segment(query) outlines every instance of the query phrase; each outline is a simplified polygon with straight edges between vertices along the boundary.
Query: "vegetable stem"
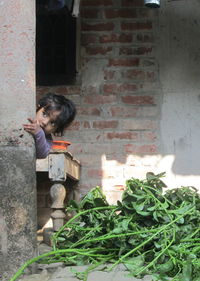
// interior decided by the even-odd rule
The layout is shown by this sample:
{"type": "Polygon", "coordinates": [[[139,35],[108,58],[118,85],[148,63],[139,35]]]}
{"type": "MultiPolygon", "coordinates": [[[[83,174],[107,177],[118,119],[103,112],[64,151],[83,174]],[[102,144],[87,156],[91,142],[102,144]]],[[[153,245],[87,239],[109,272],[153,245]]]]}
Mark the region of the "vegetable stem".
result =
{"type": "Polygon", "coordinates": [[[191,212],[195,207],[193,207],[187,211],[182,215],[179,216],[175,219],[166,225],[160,228],[162,229],[159,230],[148,239],[144,241],[144,242],[140,244],[136,247],[127,253],[123,256],[118,259],[110,268],[109,271],[111,271],[115,266],[121,262],[127,257],[142,247],[150,241],[156,236],[160,233],[166,229],[181,218],[185,216],[187,214],[191,212]]]}

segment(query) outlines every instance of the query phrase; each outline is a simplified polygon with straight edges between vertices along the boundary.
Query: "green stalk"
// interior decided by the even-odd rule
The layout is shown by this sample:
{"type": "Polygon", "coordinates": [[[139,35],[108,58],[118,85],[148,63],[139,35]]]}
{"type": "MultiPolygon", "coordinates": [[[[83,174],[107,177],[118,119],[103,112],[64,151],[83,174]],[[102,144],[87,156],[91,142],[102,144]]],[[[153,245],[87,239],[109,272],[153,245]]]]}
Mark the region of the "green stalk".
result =
{"type": "Polygon", "coordinates": [[[181,238],[180,243],[188,242],[191,242],[200,241],[200,238],[184,238],[186,239],[182,239],[181,238]]]}
{"type": "MultiPolygon", "coordinates": [[[[151,195],[152,198],[157,202],[158,202],[159,205],[165,210],[166,214],[170,216],[171,220],[174,218],[168,213],[167,209],[163,207],[164,204],[157,199],[152,192],[148,190],[148,188],[144,185],[143,187],[146,192],[151,195]]],[[[166,196],[164,196],[160,193],[158,194],[162,195],[163,198],[167,201],[168,201],[169,204],[169,201],[171,205],[171,202],[164,197],[166,196]]]]}
{"type": "Polygon", "coordinates": [[[55,246],[57,237],[58,237],[63,230],[73,221],[82,215],[92,211],[100,210],[113,209],[117,207],[115,206],[108,206],[104,207],[98,207],[91,209],[90,209],[80,212],[70,219],[65,225],[60,228],[58,232],[52,236],[53,247],[55,251],[55,246]]]}
{"type": "Polygon", "coordinates": [[[173,232],[173,238],[167,246],[161,251],[157,257],[152,260],[149,264],[136,273],[136,276],[140,274],[147,269],[153,265],[159,258],[160,257],[161,257],[164,253],[173,243],[175,239],[175,232],[173,232]]]}
{"type": "MultiPolygon", "coordinates": [[[[166,195],[161,194],[163,193],[154,188],[150,186],[145,184],[141,184],[140,187],[144,188],[145,187],[146,192],[149,188],[150,189],[154,191],[159,195],[160,195],[171,205],[175,206],[169,199],[164,196],[166,195]]],[[[162,204],[159,200],[153,195],[155,199],[157,199],[157,201],[158,201],[162,204]]]]}
{"type": "Polygon", "coordinates": [[[101,264],[105,264],[108,260],[109,262],[109,258],[106,258],[101,261],[93,265],[92,265],[89,267],[83,272],[81,273],[84,274],[83,281],[87,281],[87,279],[89,272],[100,266],[101,264]]]}
{"type": "Polygon", "coordinates": [[[148,239],[146,240],[142,243],[127,253],[116,261],[109,269],[110,272],[115,266],[121,262],[127,257],[142,247],[153,239],[153,238],[166,229],[171,225],[187,214],[191,212],[195,207],[192,207],[192,208],[188,210],[185,214],[179,216],[175,219],[166,225],[164,226],[158,231],[154,234],[148,239]]]}
{"type": "Polygon", "coordinates": [[[116,238],[119,238],[129,236],[140,234],[152,232],[154,232],[159,231],[157,230],[161,228],[157,228],[155,229],[143,231],[140,231],[128,233],[118,234],[108,235],[108,234],[101,236],[97,238],[90,239],[81,241],[80,240],[72,245],[72,247],[76,247],[76,246],[90,242],[100,241],[105,240],[116,238]]]}
{"type": "Polygon", "coordinates": [[[88,252],[89,253],[83,252],[87,250],[85,249],[63,249],[61,250],[51,251],[47,253],[45,253],[39,256],[33,258],[29,260],[21,266],[21,267],[9,281],[15,281],[18,277],[22,275],[25,269],[26,268],[33,263],[36,262],[41,259],[49,256],[52,255],[67,253],[77,253],[81,255],[90,256],[93,250],[89,250],[88,252]]]}

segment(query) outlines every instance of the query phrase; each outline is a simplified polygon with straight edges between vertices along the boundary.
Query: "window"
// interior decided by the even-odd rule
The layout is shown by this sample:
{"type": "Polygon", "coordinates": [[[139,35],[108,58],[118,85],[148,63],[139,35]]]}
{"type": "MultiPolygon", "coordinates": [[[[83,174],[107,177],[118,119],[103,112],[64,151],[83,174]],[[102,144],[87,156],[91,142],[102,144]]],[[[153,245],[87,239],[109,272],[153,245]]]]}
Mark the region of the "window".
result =
{"type": "Polygon", "coordinates": [[[42,6],[38,4],[37,6],[36,19],[36,79],[37,85],[45,86],[49,86],[65,84],[73,84],[75,80],[77,71],[77,58],[76,43],[77,19],[73,17],[67,7],[61,8],[63,9],[53,11],[49,11],[42,6]]]}

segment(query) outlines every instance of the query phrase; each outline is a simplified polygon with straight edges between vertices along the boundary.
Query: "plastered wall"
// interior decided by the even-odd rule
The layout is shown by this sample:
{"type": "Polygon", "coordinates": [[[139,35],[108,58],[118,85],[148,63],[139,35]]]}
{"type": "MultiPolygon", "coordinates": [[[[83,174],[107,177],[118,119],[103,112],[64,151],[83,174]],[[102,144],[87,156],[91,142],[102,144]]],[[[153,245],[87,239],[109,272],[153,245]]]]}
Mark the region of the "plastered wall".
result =
{"type": "Polygon", "coordinates": [[[165,182],[171,188],[183,185],[193,185],[199,188],[199,131],[200,107],[199,89],[200,59],[199,52],[200,40],[199,34],[200,2],[196,0],[162,0],[160,9],[150,9],[145,7],[142,0],[101,0],[97,1],[89,0],[83,0],[81,6],[81,82],[76,85],[54,87],[50,88],[38,87],[37,92],[39,97],[45,92],[51,90],[65,95],[75,101],[78,109],[77,118],[61,139],[70,140],[72,144],[69,149],[82,164],[81,180],[78,186],[80,193],[84,194],[93,187],[97,185],[101,185],[110,202],[115,202],[120,198],[119,191],[125,184],[126,179],[131,177],[144,178],[146,173],[150,171],[155,173],[166,172],[165,182]]]}
{"type": "Polygon", "coordinates": [[[192,1],[163,1],[162,7],[160,11],[159,22],[159,36],[158,51],[159,73],[162,94],[160,130],[162,159],[160,165],[166,167],[169,178],[168,181],[171,182],[171,186],[178,185],[193,185],[199,188],[199,178],[200,174],[199,165],[200,155],[198,146],[200,134],[199,130],[200,112],[200,84],[199,80],[200,72],[200,58],[199,54],[200,46],[199,32],[200,16],[200,2],[196,0],[192,1]]]}
{"type": "Polygon", "coordinates": [[[1,44],[0,59],[0,132],[0,280],[4,281],[8,281],[24,262],[36,255],[37,246],[36,237],[36,232],[37,220],[36,211],[37,207],[36,202],[35,159],[35,151],[34,142],[31,136],[24,132],[22,124],[27,122],[27,117],[34,117],[35,113],[35,66],[34,62],[35,53],[34,48],[35,42],[34,38],[35,32],[35,12],[34,1],[28,0],[10,0],[8,1],[0,1],[0,8],[1,12],[0,23],[0,40],[1,44]]]}

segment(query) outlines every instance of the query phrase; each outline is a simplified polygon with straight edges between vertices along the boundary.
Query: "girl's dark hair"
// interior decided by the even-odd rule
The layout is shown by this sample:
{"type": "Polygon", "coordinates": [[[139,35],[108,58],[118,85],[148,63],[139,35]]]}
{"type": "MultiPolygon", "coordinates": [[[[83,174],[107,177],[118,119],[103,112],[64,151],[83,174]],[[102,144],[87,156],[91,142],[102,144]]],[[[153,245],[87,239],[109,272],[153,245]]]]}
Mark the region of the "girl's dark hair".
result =
{"type": "Polygon", "coordinates": [[[56,94],[52,93],[47,93],[40,99],[38,103],[38,107],[37,111],[41,108],[46,108],[44,109],[48,112],[53,110],[60,111],[60,114],[55,122],[56,122],[57,129],[54,134],[59,134],[63,135],[63,133],[64,129],[70,125],[70,124],[74,119],[76,115],[76,108],[73,102],[70,100],[61,95],[56,94]]]}

